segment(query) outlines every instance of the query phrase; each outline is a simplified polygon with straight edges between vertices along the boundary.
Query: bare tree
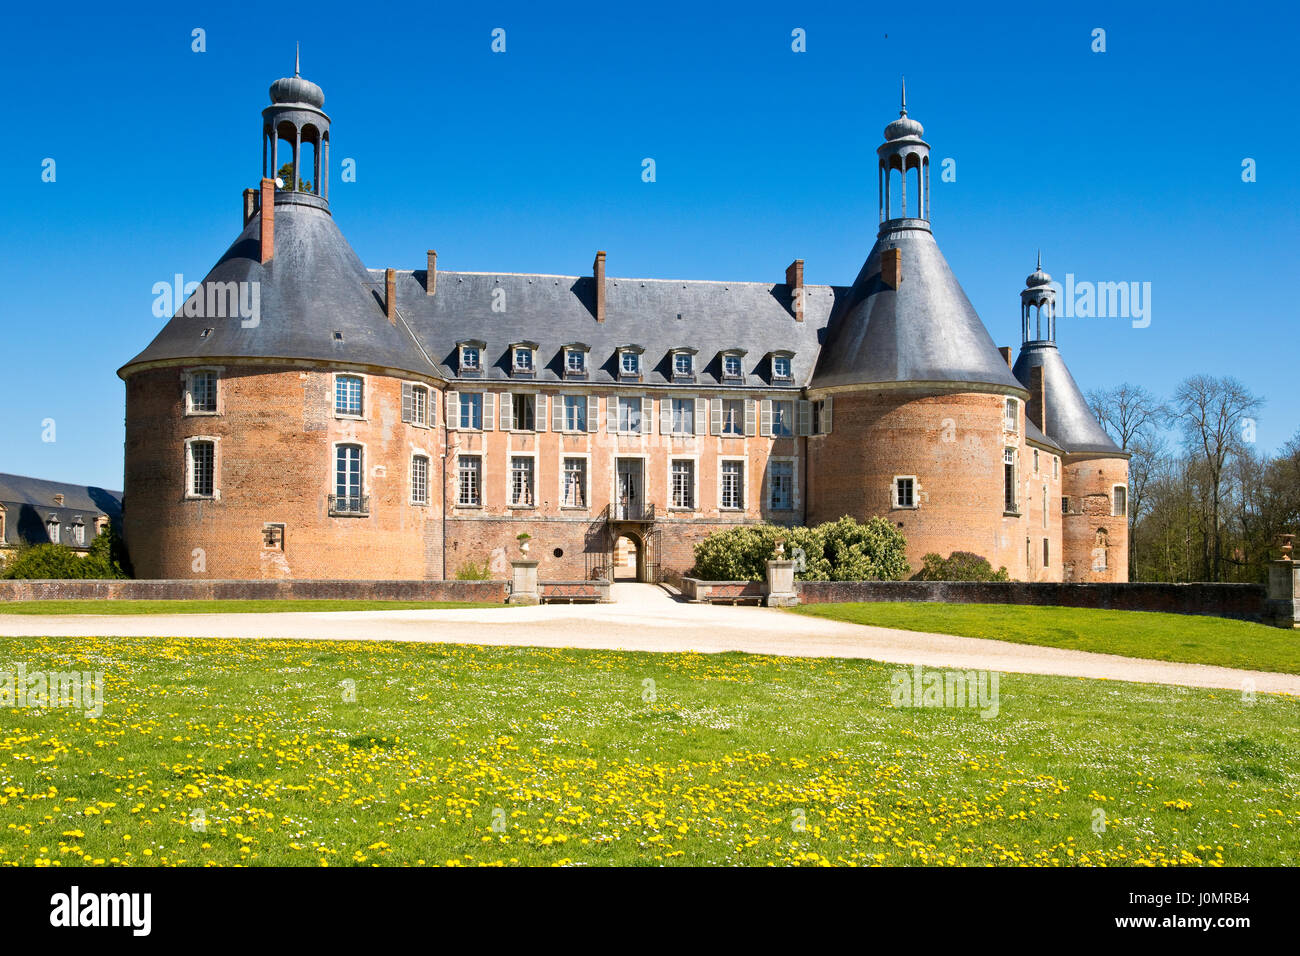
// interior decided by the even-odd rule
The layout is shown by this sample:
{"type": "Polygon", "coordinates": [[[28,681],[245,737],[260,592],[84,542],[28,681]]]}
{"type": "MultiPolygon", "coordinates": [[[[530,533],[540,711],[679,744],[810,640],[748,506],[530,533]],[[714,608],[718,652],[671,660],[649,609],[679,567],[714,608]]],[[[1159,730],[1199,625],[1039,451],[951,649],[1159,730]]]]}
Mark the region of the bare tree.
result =
{"type": "Polygon", "coordinates": [[[1141,385],[1124,383],[1114,388],[1090,391],[1087,396],[1088,403],[1105,430],[1122,449],[1130,453],[1128,495],[1130,531],[1129,538],[1129,566],[1132,570],[1138,566],[1139,553],[1139,535],[1135,533],[1147,505],[1147,492],[1160,460],[1168,454],[1167,443],[1160,433],[1169,421],[1170,412],[1167,406],[1141,385]]]}
{"type": "Polygon", "coordinates": [[[1187,379],[1178,386],[1172,405],[1172,421],[1181,429],[1186,447],[1204,468],[1207,480],[1208,508],[1204,562],[1209,580],[1222,581],[1222,531],[1220,516],[1223,500],[1223,486],[1225,463],[1241,447],[1243,420],[1256,414],[1264,402],[1235,379],[1198,375],[1187,379]]]}

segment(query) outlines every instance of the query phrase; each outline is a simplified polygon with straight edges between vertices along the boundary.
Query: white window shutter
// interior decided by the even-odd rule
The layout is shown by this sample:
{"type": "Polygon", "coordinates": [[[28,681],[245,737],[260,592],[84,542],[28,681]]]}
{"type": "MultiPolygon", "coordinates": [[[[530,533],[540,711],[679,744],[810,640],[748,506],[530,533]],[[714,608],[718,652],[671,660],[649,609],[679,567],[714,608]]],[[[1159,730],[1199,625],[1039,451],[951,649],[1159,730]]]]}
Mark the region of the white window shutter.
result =
{"type": "Polygon", "coordinates": [[[446,415],[447,427],[451,429],[458,429],[460,425],[459,402],[459,392],[454,390],[446,392],[446,400],[447,406],[446,415]]]}
{"type": "Polygon", "coordinates": [[[587,427],[589,432],[598,432],[599,410],[599,397],[595,395],[589,395],[587,401],[587,427]]]}
{"type": "Polygon", "coordinates": [[[694,434],[698,436],[702,436],[708,433],[708,425],[707,410],[708,406],[707,399],[697,396],[694,400],[694,409],[695,415],[694,430],[694,434]]]}
{"type": "Polygon", "coordinates": [[[427,393],[428,397],[426,404],[427,423],[429,427],[433,428],[438,426],[437,415],[437,392],[430,388],[427,393]]]}
{"type": "Polygon", "coordinates": [[[500,428],[504,431],[512,430],[514,426],[513,417],[513,406],[511,393],[501,393],[500,414],[500,428]]]}
{"type": "Polygon", "coordinates": [[[653,421],[653,398],[648,395],[642,397],[641,402],[641,423],[640,434],[653,434],[654,430],[653,421]]]}
{"type": "Polygon", "coordinates": [[[806,436],[810,434],[811,430],[811,402],[804,400],[800,400],[797,404],[797,421],[796,434],[800,436],[806,436]]]}
{"type": "Polygon", "coordinates": [[[565,396],[558,395],[553,397],[551,404],[551,427],[553,431],[560,432],[564,429],[565,425],[564,417],[566,409],[565,396]]]}
{"type": "Polygon", "coordinates": [[[832,411],[833,397],[827,396],[824,400],[824,405],[822,419],[822,433],[830,433],[832,429],[832,411]]]}
{"type": "Polygon", "coordinates": [[[744,410],[744,432],[745,436],[750,437],[754,436],[756,431],[757,403],[754,399],[745,399],[744,410]]]}
{"type": "Polygon", "coordinates": [[[673,432],[673,398],[660,398],[660,434],[665,435],[671,435],[673,432]]]}
{"type": "Polygon", "coordinates": [[[495,413],[496,415],[495,403],[496,393],[490,392],[484,392],[482,395],[482,428],[485,430],[493,430],[495,426],[495,413]]]}
{"type": "Polygon", "coordinates": [[[619,398],[615,395],[608,395],[606,398],[607,422],[607,432],[611,434],[617,434],[619,430],[618,410],[619,398]]]}
{"type": "Polygon", "coordinates": [[[536,395],[535,422],[535,429],[539,432],[545,432],[547,429],[547,396],[543,394],[536,395]]]}
{"type": "Polygon", "coordinates": [[[402,405],[401,418],[401,422],[412,422],[414,417],[413,408],[414,403],[413,396],[413,384],[408,382],[403,382],[401,386],[401,401],[402,405]]]}
{"type": "Polygon", "coordinates": [[[712,435],[721,435],[722,431],[722,410],[723,406],[722,399],[718,398],[714,398],[710,400],[710,412],[711,420],[709,433],[712,435]]]}
{"type": "Polygon", "coordinates": [[[772,401],[768,399],[763,399],[760,405],[760,419],[759,434],[769,438],[772,434],[772,401]]]}

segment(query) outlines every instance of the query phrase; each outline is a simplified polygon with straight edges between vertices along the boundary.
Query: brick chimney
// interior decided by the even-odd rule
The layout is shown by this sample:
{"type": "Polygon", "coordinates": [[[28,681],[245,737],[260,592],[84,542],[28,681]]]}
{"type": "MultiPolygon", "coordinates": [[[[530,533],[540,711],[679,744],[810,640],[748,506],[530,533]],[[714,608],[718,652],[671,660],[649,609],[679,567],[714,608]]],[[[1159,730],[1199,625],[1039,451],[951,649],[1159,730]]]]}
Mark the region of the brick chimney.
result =
{"type": "Polygon", "coordinates": [[[387,268],[385,272],[385,310],[387,318],[392,324],[396,325],[396,285],[395,270],[392,268],[387,268]]]}
{"type": "Polygon", "coordinates": [[[593,266],[595,285],[596,319],[600,324],[606,320],[606,301],[605,278],[606,251],[597,251],[593,266]]]}
{"type": "Polygon", "coordinates": [[[253,188],[246,188],[243,193],[243,225],[246,226],[257,212],[257,190],[253,188]]]}
{"type": "Polygon", "coordinates": [[[427,259],[426,295],[430,296],[434,295],[436,290],[437,270],[436,264],[437,258],[437,254],[435,250],[427,250],[427,259]]]}
{"type": "Polygon", "coordinates": [[[1047,433],[1045,380],[1042,366],[1036,366],[1030,369],[1029,397],[1026,407],[1026,417],[1031,421],[1045,434],[1047,433]]]}
{"type": "Polygon", "coordinates": [[[786,284],[790,289],[795,320],[801,323],[804,319],[804,259],[795,259],[786,269],[786,284]]]}
{"type": "Polygon", "coordinates": [[[261,260],[263,264],[271,260],[274,254],[274,198],[275,184],[273,179],[263,178],[261,182],[261,212],[260,235],[261,260]]]}
{"type": "Polygon", "coordinates": [[[894,248],[883,250],[881,259],[882,281],[888,287],[896,289],[901,285],[902,278],[901,249],[894,248]]]}
{"type": "Polygon", "coordinates": [[[1013,367],[1012,354],[1012,349],[1009,347],[1002,347],[997,349],[1010,369],[1013,367]]]}

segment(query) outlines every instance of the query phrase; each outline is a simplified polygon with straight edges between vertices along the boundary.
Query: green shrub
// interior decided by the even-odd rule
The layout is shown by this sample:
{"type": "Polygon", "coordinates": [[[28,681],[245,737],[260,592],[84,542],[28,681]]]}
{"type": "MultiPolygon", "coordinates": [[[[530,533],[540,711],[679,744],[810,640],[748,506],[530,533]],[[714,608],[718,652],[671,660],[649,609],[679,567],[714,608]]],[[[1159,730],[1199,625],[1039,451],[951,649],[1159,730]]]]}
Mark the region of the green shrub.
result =
{"type": "Polygon", "coordinates": [[[126,576],[119,565],[111,556],[111,544],[106,535],[94,540],[87,556],[81,557],[66,545],[42,544],[20,549],[6,564],[3,571],[3,577],[9,579],[64,579],[121,578],[126,576]]]}
{"type": "Polygon", "coordinates": [[[774,556],[776,542],[784,542],[786,557],[798,559],[802,551],[801,570],[795,570],[798,580],[854,580],[899,579],[909,571],[905,556],[905,541],[890,522],[874,517],[863,525],[850,518],[843,519],[814,527],[787,527],[764,524],[739,526],[710,534],[695,546],[695,565],[690,576],[706,580],[763,580],[766,576],[766,562],[774,556]]]}
{"type": "Polygon", "coordinates": [[[968,581],[985,582],[1010,580],[1006,567],[1001,567],[995,572],[986,558],[969,552],[955,551],[946,560],[937,553],[926,554],[923,560],[923,568],[914,576],[914,580],[931,581],[968,581]]]}
{"type": "Polygon", "coordinates": [[[477,564],[471,561],[463,564],[459,567],[455,573],[455,580],[490,580],[490,569],[488,563],[477,564]]]}

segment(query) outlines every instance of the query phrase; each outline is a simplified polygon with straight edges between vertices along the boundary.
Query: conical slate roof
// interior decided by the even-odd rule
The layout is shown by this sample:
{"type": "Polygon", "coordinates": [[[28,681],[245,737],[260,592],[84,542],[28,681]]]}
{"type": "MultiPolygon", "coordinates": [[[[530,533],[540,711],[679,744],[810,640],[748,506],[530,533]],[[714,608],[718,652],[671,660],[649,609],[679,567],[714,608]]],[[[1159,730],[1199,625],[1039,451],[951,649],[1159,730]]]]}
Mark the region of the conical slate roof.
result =
{"type": "Polygon", "coordinates": [[[1070,453],[1105,453],[1124,454],[1105,431],[1094,416],[1054,342],[1041,340],[1023,344],[1013,370],[1018,380],[1028,388],[1033,367],[1042,367],[1046,400],[1046,435],[1070,453]]]}
{"type": "Polygon", "coordinates": [[[897,383],[957,382],[1021,388],[943,257],[928,227],[909,221],[887,222],[845,301],[832,318],[811,387],[897,383]],[[882,253],[890,248],[900,250],[902,280],[896,290],[884,282],[881,273],[882,253]]]}
{"type": "Polygon", "coordinates": [[[206,304],[214,283],[257,283],[260,302],[258,321],[214,315],[205,307],[203,316],[186,316],[182,307],[146,348],[118,371],[124,378],[135,366],[156,361],[181,360],[213,361],[226,358],[311,359],[360,364],[430,375],[438,374],[403,322],[389,323],[383,307],[383,279],[376,282],[353,251],[319,198],[284,192],[276,196],[273,258],[265,264],[260,263],[260,213],[254,216],[194,293],[206,304]]]}

